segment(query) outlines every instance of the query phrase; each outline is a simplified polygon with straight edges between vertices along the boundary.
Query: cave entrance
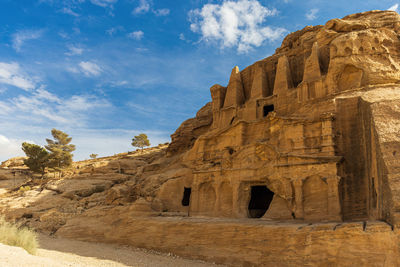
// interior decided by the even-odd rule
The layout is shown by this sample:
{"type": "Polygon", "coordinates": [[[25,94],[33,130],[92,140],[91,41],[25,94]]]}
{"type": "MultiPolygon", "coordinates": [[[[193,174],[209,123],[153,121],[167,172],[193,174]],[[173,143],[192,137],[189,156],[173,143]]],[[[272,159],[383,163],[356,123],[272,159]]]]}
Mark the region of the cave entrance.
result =
{"type": "Polygon", "coordinates": [[[190,202],[191,190],[191,188],[188,188],[184,187],[184,191],[182,201],[182,206],[189,206],[190,202]]]}
{"type": "Polygon", "coordinates": [[[274,111],[274,105],[265,105],[263,108],[263,116],[266,117],[270,112],[274,111]]]}
{"type": "Polygon", "coordinates": [[[250,201],[248,207],[248,212],[249,218],[260,218],[265,214],[269,207],[273,198],[274,194],[273,192],[269,190],[266,186],[252,186],[251,189],[251,196],[250,201]]]}

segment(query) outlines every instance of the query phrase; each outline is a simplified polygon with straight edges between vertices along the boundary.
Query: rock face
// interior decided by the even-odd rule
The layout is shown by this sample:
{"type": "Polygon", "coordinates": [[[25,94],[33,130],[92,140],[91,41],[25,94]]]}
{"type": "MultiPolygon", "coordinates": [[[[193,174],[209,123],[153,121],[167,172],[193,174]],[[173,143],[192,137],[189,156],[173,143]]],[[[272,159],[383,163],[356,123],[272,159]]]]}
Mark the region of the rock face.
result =
{"type": "MultiPolygon", "coordinates": [[[[325,26],[308,27],[287,36],[274,55],[258,62],[240,72],[236,66],[232,71],[228,87],[217,85],[211,87],[213,121],[209,130],[198,138],[191,149],[183,155],[183,162],[192,171],[190,188],[191,196],[189,211],[191,215],[203,215],[217,217],[261,217],[273,219],[321,221],[384,220],[392,224],[398,224],[398,208],[400,196],[397,190],[399,161],[395,159],[400,143],[397,122],[399,115],[396,108],[400,102],[400,93],[398,83],[400,79],[399,51],[400,17],[396,12],[371,11],[328,21],[325,26]]],[[[162,185],[175,193],[178,182],[162,185]]],[[[173,138],[171,146],[175,146],[173,138]]],[[[186,177],[181,180],[190,180],[186,177]]]]}
{"type": "Polygon", "coordinates": [[[4,168],[11,169],[16,168],[23,169],[27,169],[25,165],[24,164],[24,159],[26,159],[26,157],[14,157],[16,158],[12,158],[5,161],[0,164],[0,168],[4,168]]]}
{"type": "Polygon", "coordinates": [[[234,66],[227,86],[215,85],[210,88],[212,100],[199,111],[195,118],[185,121],[172,136],[171,144],[134,153],[75,163],[74,168],[64,173],[63,179],[54,179],[21,195],[9,193],[0,198],[0,209],[10,218],[19,219],[38,229],[70,237],[94,241],[123,243],[155,249],[167,250],[182,255],[238,264],[283,266],[304,265],[348,265],[393,266],[399,265],[398,228],[400,224],[400,135],[400,40],[400,15],[390,11],[371,11],[329,21],[323,26],[308,27],[288,35],[274,55],[257,62],[241,71],[234,66]]]}
{"type": "Polygon", "coordinates": [[[208,131],[212,122],[212,116],[211,103],[208,103],[198,111],[195,118],[189,119],[182,123],[181,125],[171,137],[172,142],[168,147],[167,151],[168,155],[180,153],[189,150],[193,145],[196,139],[201,135],[208,131]]]}

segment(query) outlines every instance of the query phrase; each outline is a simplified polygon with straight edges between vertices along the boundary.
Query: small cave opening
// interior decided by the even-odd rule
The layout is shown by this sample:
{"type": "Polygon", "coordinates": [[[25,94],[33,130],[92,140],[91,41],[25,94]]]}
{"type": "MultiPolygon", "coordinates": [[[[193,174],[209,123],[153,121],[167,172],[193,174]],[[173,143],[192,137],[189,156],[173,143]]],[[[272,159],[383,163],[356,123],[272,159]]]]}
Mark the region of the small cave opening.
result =
{"type": "Polygon", "coordinates": [[[265,214],[269,207],[272,201],[274,194],[273,192],[269,190],[266,186],[252,186],[251,189],[251,196],[250,201],[248,207],[248,212],[249,218],[260,218],[265,214]]]}
{"type": "Polygon", "coordinates": [[[263,116],[266,117],[270,112],[274,111],[274,105],[265,105],[263,108],[263,116]]]}
{"type": "Polygon", "coordinates": [[[184,187],[184,191],[182,201],[182,206],[189,206],[190,202],[191,190],[191,188],[188,188],[184,187]]]}

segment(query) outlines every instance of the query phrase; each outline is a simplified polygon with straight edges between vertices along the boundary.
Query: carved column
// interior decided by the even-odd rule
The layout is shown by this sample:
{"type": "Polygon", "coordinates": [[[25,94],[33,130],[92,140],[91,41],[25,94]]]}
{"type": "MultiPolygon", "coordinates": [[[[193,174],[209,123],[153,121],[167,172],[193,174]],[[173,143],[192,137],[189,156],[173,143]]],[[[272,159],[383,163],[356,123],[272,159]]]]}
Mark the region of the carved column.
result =
{"type": "Polygon", "coordinates": [[[341,177],[339,176],[331,176],[326,178],[326,179],[328,186],[328,212],[330,219],[340,221],[342,220],[339,193],[339,184],[341,177]]]}
{"type": "Polygon", "coordinates": [[[198,179],[197,174],[194,174],[194,177],[192,185],[191,198],[189,207],[188,211],[188,215],[196,215],[198,212],[200,207],[199,206],[199,190],[198,179]]]}
{"type": "Polygon", "coordinates": [[[301,179],[297,179],[293,181],[293,183],[295,191],[295,215],[296,219],[304,219],[304,215],[303,198],[303,192],[302,188],[303,182],[301,179]]]}
{"type": "Polygon", "coordinates": [[[330,155],[334,156],[335,154],[334,144],[333,135],[334,137],[332,119],[333,118],[329,117],[328,118],[324,118],[321,123],[322,137],[322,145],[321,143],[322,148],[322,152],[327,153],[325,154],[330,155]]]}
{"type": "Polygon", "coordinates": [[[239,197],[241,192],[240,191],[240,183],[236,181],[232,181],[231,179],[232,191],[232,214],[233,216],[238,218],[241,217],[245,217],[240,214],[240,202],[239,204],[240,199],[239,197]]]}

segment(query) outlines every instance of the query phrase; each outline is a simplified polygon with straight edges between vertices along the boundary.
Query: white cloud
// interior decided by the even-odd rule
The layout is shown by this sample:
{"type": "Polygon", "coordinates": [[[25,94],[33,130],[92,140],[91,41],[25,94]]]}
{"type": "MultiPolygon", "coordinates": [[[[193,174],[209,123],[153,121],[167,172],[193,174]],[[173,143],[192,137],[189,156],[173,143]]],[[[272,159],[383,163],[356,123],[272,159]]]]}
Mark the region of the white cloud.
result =
{"type": "Polygon", "coordinates": [[[80,73],[80,71],[77,67],[73,66],[68,66],[70,67],[66,67],[66,70],[72,73],[77,73],[75,74],[80,73]]]}
{"type": "Polygon", "coordinates": [[[395,4],[388,9],[390,11],[394,11],[398,12],[398,8],[399,4],[395,3],[397,4],[395,4]]]}
{"type": "Polygon", "coordinates": [[[11,113],[13,110],[13,108],[6,103],[0,101],[0,115],[6,115],[11,114],[11,113]]]}
{"type": "Polygon", "coordinates": [[[33,89],[37,86],[36,85],[35,81],[28,76],[28,75],[24,73],[19,64],[15,62],[10,63],[0,62],[0,83],[14,86],[20,88],[24,90],[29,90],[33,89]]]}
{"type": "Polygon", "coordinates": [[[113,7],[111,6],[119,0],[90,0],[92,4],[97,5],[103,7],[113,7]]]}
{"type": "Polygon", "coordinates": [[[115,26],[117,27],[113,27],[107,30],[106,31],[107,34],[112,36],[113,35],[117,33],[118,32],[125,31],[124,27],[120,26],[115,26]]]}
{"type": "Polygon", "coordinates": [[[46,100],[50,102],[61,104],[62,102],[62,100],[58,97],[55,95],[51,93],[46,90],[45,90],[44,86],[42,86],[34,92],[34,97],[41,100],[46,100]]]}
{"type": "Polygon", "coordinates": [[[21,148],[21,146],[24,141],[22,140],[10,139],[5,136],[1,134],[0,135],[0,156],[2,159],[2,161],[10,158],[20,156],[24,156],[24,154],[21,148]]]}
{"type": "Polygon", "coordinates": [[[179,39],[184,41],[185,39],[186,41],[184,34],[182,33],[179,34],[179,39]]]}
{"type": "Polygon", "coordinates": [[[153,13],[157,16],[166,16],[170,14],[170,10],[166,8],[162,9],[153,10],[153,13]]]}
{"type": "Polygon", "coordinates": [[[231,47],[237,47],[238,52],[246,52],[254,46],[259,48],[265,40],[269,40],[273,41],[281,37],[286,30],[282,28],[273,28],[264,25],[266,17],[277,15],[276,9],[269,9],[263,6],[257,0],[247,0],[229,1],[225,0],[220,5],[216,4],[205,4],[201,10],[197,9],[189,11],[189,16],[191,23],[190,27],[193,32],[199,33],[203,36],[201,40],[217,42],[222,48],[231,47]]]}
{"type": "Polygon", "coordinates": [[[69,37],[69,35],[63,31],[60,31],[58,34],[61,38],[66,39],[70,38],[69,37]]]}
{"type": "MultiPolygon", "coordinates": [[[[67,133],[74,137],[73,132],[85,131],[88,125],[93,118],[94,114],[98,114],[99,110],[112,109],[112,105],[106,100],[90,95],[74,95],[70,97],[62,98],[42,88],[41,88],[28,95],[20,95],[14,98],[0,102],[0,161],[17,156],[22,156],[24,152],[20,151],[22,141],[34,142],[22,139],[27,138],[41,142],[48,136],[51,128],[68,129],[67,133]],[[11,136],[16,139],[6,138],[11,136]],[[6,119],[12,117],[12,120],[6,119]]],[[[75,141],[75,137],[73,144],[78,145],[81,156],[85,156],[87,152],[84,148],[82,151],[80,146],[85,146],[89,149],[103,151],[103,144],[99,142],[98,143],[88,142],[86,145],[75,141]]],[[[91,130],[93,135],[100,134],[98,130],[91,130]]],[[[118,152],[115,148],[109,151],[114,153],[118,152]]],[[[85,133],[80,136],[87,136],[85,133]]],[[[110,139],[114,138],[111,134],[110,139]]],[[[131,144],[128,141],[127,145],[131,144]]]]}
{"type": "Polygon", "coordinates": [[[153,9],[151,8],[152,4],[151,0],[139,0],[139,4],[132,12],[132,14],[136,15],[148,13],[151,9],[151,12],[155,14],[157,16],[166,16],[170,14],[170,10],[167,8],[157,9],[153,9]]]}
{"type": "Polygon", "coordinates": [[[102,68],[98,65],[95,63],[88,61],[83,61],[79,63],[79,66],[82,72],[87,76],[97,76],[102,72],[102,68]]]}
{"type": "Polygon", "coordinates": [[[125,80],[121,80],[123,81],[118,81],[110,82],[110,86],[114,87],[125,86],[129,84],[129,82],[125,80]]]}
{"type": "Polygon", "coordinates": [[[81,47],[72,45],[68,45],[67,47],[69,51],[65,53],[68,56],[82,55],[83,51],[86,51],[81,47]]]}
{"type": "Polygon", "coordinates": [[[81,33],[80,28],[76,27],[72,28],[72,29],[75,34],[80,34],[81,33]]]}
{"type": "Polygon", "coordinates": [[[24,30],[16,32],[12,36],[12,45],[14,49],[18,52],[20,51],[23,44],[27,41],[37,39],[41,37],[43,33],[43,30],[24,30]]]}
{"type": "Polygon", "coordinates": [[[66,54],[66,55],[70,56],[77,55],[81,55],[83,53],[84,49],[78,46],[70,45],[69,45],[66,47],[70,50],[64,54],[66,54]]]}
{"type": "Polygon", "coordinates": [[[78,14],[71,9],[72,8],[67,7],[63,7],[60,11],[65,14],[67,14],[77,17],[80,15],[78,14]]]}
{"type": "Polygon", "coordinates": [[[305,15],[307,20],[313,20],[317,18],[317,14],[319,11],[319,9],[315,8],[314,8],[310,10],[305,14],[307,15],[305,15]]]}
{"type": "Polygon", "coordinates": [[[128,34],[127,33],[127,37],[131,39],[140,40],[142,39],[144,35],[143,31],[138,30],[140,31],[135,31],[128,34]]]}
{"type": "Polygon", "coordinates": [[[84,125],[85,120],[89,119],[86,114],[81,112],[94,109],[98,107],[110,107],[111,105],[107,100],[98,98],[94,96],[82,95],[74,95],[68,98],[61,98],[53,94],[41,87],[33,92],[31,95],[20,95],[6,101],[0,101],[0,107],[3,111],[0,115],[11,116],[11,114],[16,121],[28,121],[30,124],[34,122],[39,123],[48,122],[62,124],[84,125]]]}
{"type": "Polygon", "coordinates": [[[139,0],[139,6],[138,6],[131,12],[134,14],[142,14],[147,13],[150,9],[150,5],[148,1],[146,0],[139,0]]]}
{"type": "Polygon", "coordinates": [[[117,32],[117,29],[114,27],[111,28],[107,30],[106,31],[107,34],[112,36],[113,35],[117,32]]]}
{"type": "Polygon", "coordinates": [[[85,111],[96,108],[97,107],[104,107],[109,106],[108,102],[104,100],[99,100],[95,97],[93,96],[89,96],[75,95],[70,98],[64,101],[62,104],[64,106],[63,109],[68,110],[73,112],[78,111],[85,111]]]}

